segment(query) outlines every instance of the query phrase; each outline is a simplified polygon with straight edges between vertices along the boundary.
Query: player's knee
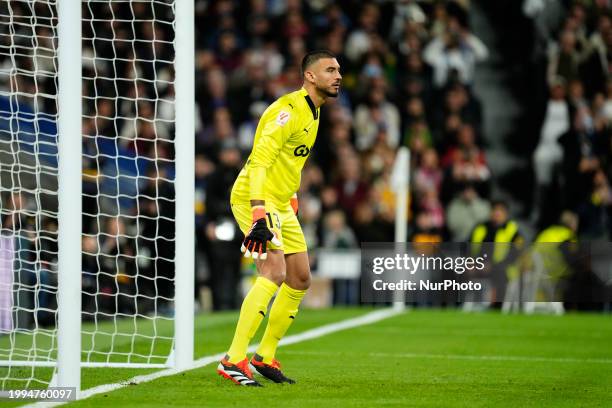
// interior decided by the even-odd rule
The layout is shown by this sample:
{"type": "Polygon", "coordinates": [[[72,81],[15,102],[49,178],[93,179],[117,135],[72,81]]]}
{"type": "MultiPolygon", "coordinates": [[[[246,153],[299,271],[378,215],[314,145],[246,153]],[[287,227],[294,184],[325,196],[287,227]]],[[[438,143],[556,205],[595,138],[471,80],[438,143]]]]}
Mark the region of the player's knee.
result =
{"type": "Polygon", "coordinates": [[[308,276],[302,278],[301,276],[298,280],[297,287],[298,290],[306,290],[310,287],[311,283],[311,278],[309,273],[308,276]]]}
{"type": "Polygon", "coordinates": [[[298,273],[288,274],[285,281],[291,288],[299,290],[306,290],[310,287],[311,283],[311,275],[309,270],[305,270],[307,271],[302,271],[302,273],[298,273]]]}
{"type": "Polygon", "coordinates": [[[256,261],[258,272],[263,276],[280,286],[281,283],[285,280],[286,274],[286,267],[284,259],[282,253],[278,254],[269,250],[268,257],[265,261],[256,261]]]}
{"type": "Polygon", "coordinates": [[[279,286],[280,286],[285,279],[286,275],[286,271],[283,269],[278,269],[274,270],[271,270],[266,274],[269,279],[279,286]]]}
{"type": "Polygon", "coordinates": [[[292,288],[299,290],[306,290],[310,287],[311,281],[311,274],[307,252],[291,254],[286,257],[287,269],[287,276],[285,282],[292,288]]]}

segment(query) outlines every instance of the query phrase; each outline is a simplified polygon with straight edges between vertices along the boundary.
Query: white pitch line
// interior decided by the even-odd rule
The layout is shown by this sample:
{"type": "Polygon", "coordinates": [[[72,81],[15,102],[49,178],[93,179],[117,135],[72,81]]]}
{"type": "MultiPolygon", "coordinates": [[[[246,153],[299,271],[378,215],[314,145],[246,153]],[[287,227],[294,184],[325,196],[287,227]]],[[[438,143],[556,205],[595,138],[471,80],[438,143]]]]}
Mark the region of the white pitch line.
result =
{"type": "MultiPolygon", "coordinates": [[[[403,311],[390,308],[372,312],[366,314],[361,316],[325,325],[293,335],[285,337],[279,342],[279,346],[289,345],[317,338],[333,333],[344,330],[374,323],[397,315],[403,313],[403,311]]],[[[223,358],[225,352],[216,354],[204,357],[194,361],[193,365],[181,370],[171,368],[159,371],[149,374],[136,376],[130,379],[117,383],[104,384],[84,390],[79,393],[79,401],[98,394],[111,392],[123,388],[127,386],[140,384],[160,378],[203,367],[207,365],[218,361],[223,358]]],[[[24,407],[56,407],[69,402],[39,402],[27,405],[24,407]]],[[[254,352],[259,344],[254,344],[248,348],[248,352],[254,352]]]]}
{"type": "MultiPolygon", "coordinates": [[[[510,361],[533,362],[573,363],[585,363],[608,364],[612,364],[612,359],[606,358],[591,358],[559,357],[529,356],[493,355],[473,355],[451,354],[437,354],[415,353],[388,353],[373,352],[369,353],[360,353],[363,355],[387,358],[441,359],[458,360],[495,361],[510,361]]],[[[287,354],[304,355],[334,355],[338,356],[338,352],[316,351],[306,351],[293,350],[284,352],[287,354]]]]}
{"type": "Polygon", "coordinates": [[[466,360],[476,360],[481,361],[485,360],[494,361],[506,361],[539,362],[572,363],[587,363],[612,364],[612,359],[600,358],[584,358],[562,357],[549,357],[527,356],[495,355],[455,355],[433,354],[403,353],[392,355],[394,354],[382,353],[372,353],[373,355],[380,356],[384,354],[389,357],[393,356],[397,358],[418,358],[441,359],[466,360]]]}

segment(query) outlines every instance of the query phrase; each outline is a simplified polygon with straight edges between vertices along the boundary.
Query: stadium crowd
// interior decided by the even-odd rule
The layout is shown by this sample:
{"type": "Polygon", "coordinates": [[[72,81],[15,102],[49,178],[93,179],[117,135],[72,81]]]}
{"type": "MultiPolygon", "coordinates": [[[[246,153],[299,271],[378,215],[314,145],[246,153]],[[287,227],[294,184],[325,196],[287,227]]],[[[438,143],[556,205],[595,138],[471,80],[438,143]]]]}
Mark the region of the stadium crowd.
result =
{"type": "MultiPolygon", "coordinates": [[[[269,103],[300,85],[299,62],[305,51],[324,47],[337,55],[344,77],[341,97],[323,109],[319,136],[303,176],[299,194],[301,222],[310,248],[353,248],[365,241],[393,241],[395,207],[390,177],[396,150],[407,145],[412,152],[412,191],[410,202],[411,241],[467,241],[476,225],[492,218],[491,184],[493,180],[484,149],[483,108],[472,90],[476,64],[489,58],[488,48],[471,32],[468,17],[469,1],[277,1],[253,0],[248,2],[222,1],[198,1],[197,93],[197,105],[201,122],[196,141],[202,216],[197,239],[204,250],[217,239],[211,226],[219,219],[231,219],[230,207],[218,205],[228,201],[231,184],[249,150],[258,118],[269,103]]],[[[611,149],[612,85],[609,78],[612,34],[609,1],[556,1],[558,22],[547,16],[546,2],[526,0],[523,11],[532,18],[546,49],[547,75],[538,80],[550,84],[549,101],[542,123],[540,143],[533,154],[537,188],[531,227],[541,229],[558,222],[563,209],[578,214],[580,239],[609,238],[608,214],[612,198],[609,185],[611,149]],[[549,24],[541,25],[540,16],[549,24]]]]}
{"type": "Polygon", "coordinates": [[[550,89],[539,141],[533,157],[537,186],[535,219],[541,226],[553,222],[549,217],[557,215],[561,209],[569,209],[579,214],[581,238],[609,240],[612,236],[612,224],[609,219],[612,200],[609,180],[612,175],[612,15],[610,1],[595,0],[591,2],[567,2],[567,7],[561,14],[557,24],[546,24],[542,21],[547,8],[535,1],[526,1],[526,11],[537,18],[540,37],[546,42],[546,82],[550,89]]]}
{"type": "MultiPolygon", "coordinates": [[[[394,241],[395,198],[390,179],[396,150],[402,145],[411,149],[410,239],[428,241],[467,241],[474,226],[490,217],[492,175],[484,148],[483,107],[473,91],[475,66],[489,57],[487,46],[470,30],[468,15],[470,0],[331,1],[327,0],[196,0],[196,232],[198,252],[209,266],[208,283],[217,295],[214,308],[236,308],[235,289],[238,283],[240,236],[228,205],[231,186],[249,152],[259,116],[278,97],[301,86],[299,63],[308,50],[325,48],[336,54],[344,77],[341,95],[322,109],[318,138],[302,178],[299,215],[309,248],[354,248],[364,241],[394,241]]],[[[84,88],[88,96],[84,102],[84,270],[85,310],[133,310],[135,294],[153,302],[156,295],[172,298],[172,276],[167,274],[173,255],[173,85],[172,8],[163,2],[91,3],[84,10],[84,88]]],[[[563,208],[579,213],[581,237],[609,239],[612,223],[608,222],[612,199],[610,184],[612,157],[610,134],[612,109],[610,1],[559,1],[561,24],[538,24],[538,20],[546,11],[542,0],[525,0],[525,12],[532,15],[547,49],[549,97],[538,146],[533,156],[537,187],[534,217],[542,227],[555,221],[563,208]]],[[[19,73],[7,85],[23,99],[28,93],[55,94],[53,74],[36,79],[19,73]]],[[[36,56],[16,57],[22,68],[54,71],[53,61],[43,50],[36,56]]],[[[41,26],[35,30],[36,46],[53,50],[51,28],[41,26]]],[[[54,100],[41,97],[27,102],[54,116],[54,100]]],[[[17,1],[14,9],[27,17],[32,11],[17,1]]],[[[49,14],[44,3],[35,5],[38,16],[49,14]]],[[[43,220],[48,235],[55,235],[54,223],[43,220]]],[[[6,210],[2,230],[13,228],[6,210]]],[[[34,204],[35,197],[25,198],[24,208],[34,204]]]]}
{"type": "MultiPolygon", "coordinates": [[[[442,239],[464,240],[468,231],[466,215],[477,222],[488,216],[487,201],[491,176],[482,146],[481,107],[471,90],[476,63],[487,58],[487,47],[470,32],[464,2],[304,2],[300,1],[270,2],[253,0],[249,2],[220,1],[199,3],[197,63],[197,103],[202,125],[197,134],[197,159],[202,180],[217,167],[233,166],[235,176],[250,148],[257,119],[267,105],[283,94],[300,86],[299,63],[307,49],[325,48],[337,55],[344,76],[341,96],[323,109],[318,139],[303,177],[299,195],[301,220],[310,247],[340,248],[357,246],[360,241],[393,241],[394,195],[390,185],[390,176],[396,151],[401,145],[411,148],[414,171],[414,189],[411,211],[416,231],[439,234],[442,239]],[[225,150],[237,150],[230,163],[221,156],[225,150]]],[[[209,202],[228,199],[232,178],[228,176],[224,196],[201,195],[209,202]]],[[[220,213],[207,213],[202,222],[231,215],[226,205],[220,213]]],[[[207,187],[204,180],[200,185],[205,192],[207,187]]]]}
{"type": "MultiPolygon", "coordinates": [[[[173,296],[174,216],[174,164],[173,137],[174,109],[173,68],[174,54],[173,5],[169,2],[92,2],[83,4],[82,14],[83,56],[83,240],[83,312],[86,319],[111,316],[116,312],[145,314],[154,309],[163,314],[173,296]]],[[[1,126],[3,147],[16,140],[18,144],[10,149],[15,165],[2,168],[3,191],[0,224],[3,236],[15,236],[18,291],[23,309],[33,309],[36,301],[41,307],[36,318],[42,323],[54,318],[54,295],[57,282],[56,268],[57,262],[57,196],[55,192],[57,159],[57,11],[53,2],[3,2],[0,6],[0,19],[3,29],[0,41],[1,126]]],[[[18,321],[26,327],[34,318],[23,315],[18,321]]]]}
{"type": "Polygon", "coordinates": [[[394,241],[395,195],[389,182],[396,152],[400,146],[408,146],[412,152],[413,180],[410,215],[414,239],[465,240],[474,224],[488,218],[491,175],[482,144],[482,107],[472,91],[475,64],[487,58],[488,49],[469,29],[466,2],[324,2],[255,0],[247,2],[222,0],[213,2],[197,1],[198,24],[196,62],[196,97],[201,126],[196,137],[198,187],[202,192],[202,216],[197,239],[203,249],[216,239],[213,228],[205,228],[218,219],[232,219],[228,203],[232,183],[250,149],[257,120],[267,105],[283,94],[300,87],[299,62],[308,49],[328,49],[336,55],[344,78],[341,95],[323,108],[318,138],[303,174],[299,197],[301,223],[310,248],[354,248],[364,241],[394,241]]]}

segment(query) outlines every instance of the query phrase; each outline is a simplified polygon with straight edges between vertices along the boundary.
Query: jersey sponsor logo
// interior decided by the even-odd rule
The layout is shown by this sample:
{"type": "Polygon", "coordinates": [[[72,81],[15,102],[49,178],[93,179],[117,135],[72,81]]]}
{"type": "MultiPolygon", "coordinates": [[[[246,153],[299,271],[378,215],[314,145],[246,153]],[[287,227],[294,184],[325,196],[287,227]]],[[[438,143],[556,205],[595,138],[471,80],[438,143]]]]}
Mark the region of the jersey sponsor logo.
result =
{"type": "Polygon", "coordinates": [[[288,121],[290,117],[290,115],[289,113],[285,111],[280,111],[276,119],[276,123],[280,126],[284,126],[288,121]]]}
{"type": "Polygon", "coordinates": [[[310,152],[310,148],[309,148],[305,145],[301,145],[297,147],[296,147],[294,151],[294,155],[297,157],[306,157],[308,156],[310,152]]]}

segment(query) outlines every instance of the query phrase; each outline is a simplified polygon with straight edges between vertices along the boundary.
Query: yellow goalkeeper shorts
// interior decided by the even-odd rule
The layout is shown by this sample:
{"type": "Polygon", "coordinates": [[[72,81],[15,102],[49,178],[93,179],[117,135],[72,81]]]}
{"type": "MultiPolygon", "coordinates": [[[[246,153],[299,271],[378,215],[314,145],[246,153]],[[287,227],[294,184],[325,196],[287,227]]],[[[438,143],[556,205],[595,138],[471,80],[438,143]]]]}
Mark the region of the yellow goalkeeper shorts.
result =
{"type": "MultiPolygon", "coordinates": [[[[307,245],[299,222],[289,202],[282,206],[266,201],[266,220],[269,227],[276,235],[281,242],[281,246],[277,246],[268,241],[267,249],[281,249],[285,254],[289,254],[307,251],[307,245]]],[[[251,228],[252,222],[252,213],[250,204],[235,203],[231,205],[232,213],[244,235],[251,228]]]]}

